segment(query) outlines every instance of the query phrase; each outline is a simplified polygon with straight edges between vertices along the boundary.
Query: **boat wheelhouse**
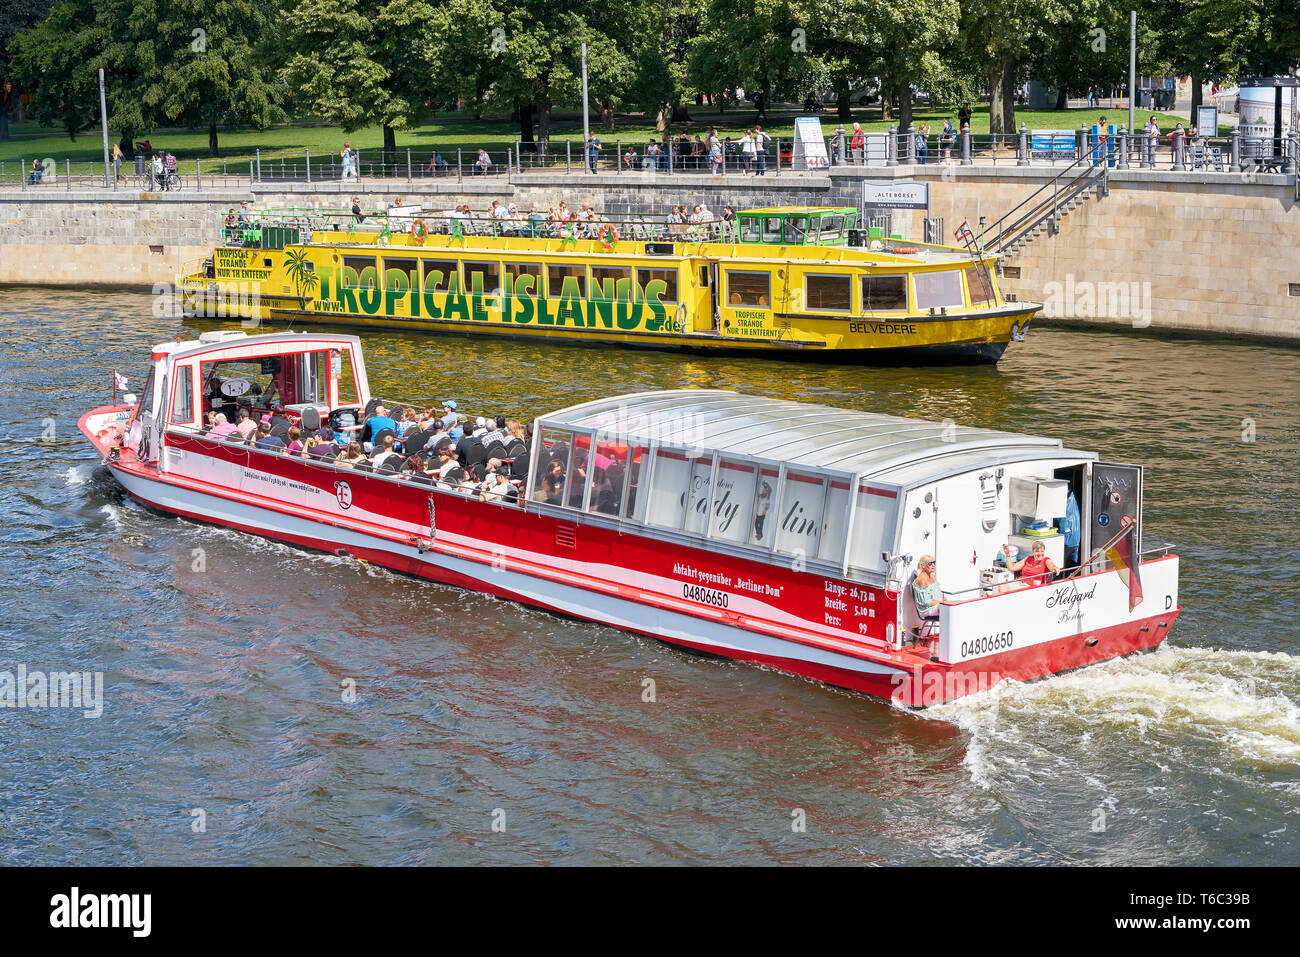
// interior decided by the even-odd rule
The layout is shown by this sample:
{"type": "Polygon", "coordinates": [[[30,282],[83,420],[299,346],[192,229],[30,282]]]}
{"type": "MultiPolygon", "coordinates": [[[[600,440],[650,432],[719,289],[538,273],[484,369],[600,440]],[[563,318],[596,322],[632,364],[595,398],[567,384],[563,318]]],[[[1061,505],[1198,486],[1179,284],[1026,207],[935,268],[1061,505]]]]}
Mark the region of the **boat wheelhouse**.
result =
{"type": "Polygon", "coordinates": [[[741,212],[735,224],[634,221],[556,225],[542,221],[480,218],[407,206],[359,223],[351,214],[298,210],[266,211],[222,227],[225,242],[206,260],[185,265],[179,284],[185,307],[192,314],[285,323],[302,322],[395,327],[583,343],[595,341],[685,351],[798,356],[849,362],[996,362],[1010,342],[1023,339],[1039,305],[1007,298],[998,290],[994,256],[971,249],[912,242],[855,228],[857,211],[850,208],[779,208],[741,212]]]}
{"type": "Polygon", "coordinates": [[[517,492],[508,499],[484,499],[443,483],[422,468],[372,471],[255,447],[210,433],[203,421],[234,398],[258,414],[278,410],[307,430],[329,421],[345,429],[372,400],[358,339],[339,335],[210,333],[195,342],[157,345],[139,403],[92,410],[79,423],[118,481],[139,501],[161,510],[317,549],[350,555],[401,571],[642,633],[685,647],[746,660],[919,707],[1010,680],[1036,678],[1159,645],[1178,615],[1178,560],[1165,545],[1141,557],[1142,468],[1100,462],[1094,453],[1068,449],[1059,440],[708,390],[665,391],[610,397],[537,416],[530,445],[512,454],[517,492]],[[998,563],[1004,545],[1027,552],[1039,541],[1063,573],[1033,588],[998,563]],[[921,618],[911,587],[924,555],[936,557],[942,598],[936,619],[921,618]],[[1079,557],[1071,559],[1060,518],[1080,517],[1079,557]]]}

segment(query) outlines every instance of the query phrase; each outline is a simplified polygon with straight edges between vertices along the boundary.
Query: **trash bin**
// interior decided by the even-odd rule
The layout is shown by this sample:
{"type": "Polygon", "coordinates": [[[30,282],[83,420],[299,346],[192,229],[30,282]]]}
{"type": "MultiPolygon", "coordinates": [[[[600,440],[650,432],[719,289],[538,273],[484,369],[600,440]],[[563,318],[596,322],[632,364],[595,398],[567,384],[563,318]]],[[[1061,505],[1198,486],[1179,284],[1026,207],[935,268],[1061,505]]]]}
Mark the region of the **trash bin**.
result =
{"type": "Polygon", "coordinates": [[[137,154],[134,158],[134,169],[136,175],[143,175],[146,171],[147,158],[137,154]]]}
{"type": "Polygon", "coordinates": [[[1152,97],[1152,90],[1148,89],[1139,89],[1137,92],[1137,108],[1147,110],[1151,109],[1152,97]]]}

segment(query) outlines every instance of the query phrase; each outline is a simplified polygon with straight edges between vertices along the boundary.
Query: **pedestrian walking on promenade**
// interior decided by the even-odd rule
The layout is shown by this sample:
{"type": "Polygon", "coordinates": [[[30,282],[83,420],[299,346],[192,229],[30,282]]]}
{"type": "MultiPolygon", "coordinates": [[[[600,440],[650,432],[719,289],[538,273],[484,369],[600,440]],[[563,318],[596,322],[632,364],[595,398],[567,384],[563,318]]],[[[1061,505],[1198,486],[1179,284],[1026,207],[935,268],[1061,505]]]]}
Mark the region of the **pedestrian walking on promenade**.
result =
{"type": "Polygon", "coordinates": [[[770,137],[763,130],[761,126],[756,126],[754,130],[754,138],[756,169],[756,175],[761,176],[765,175],[766,166],[769,149],[770,137]]]}

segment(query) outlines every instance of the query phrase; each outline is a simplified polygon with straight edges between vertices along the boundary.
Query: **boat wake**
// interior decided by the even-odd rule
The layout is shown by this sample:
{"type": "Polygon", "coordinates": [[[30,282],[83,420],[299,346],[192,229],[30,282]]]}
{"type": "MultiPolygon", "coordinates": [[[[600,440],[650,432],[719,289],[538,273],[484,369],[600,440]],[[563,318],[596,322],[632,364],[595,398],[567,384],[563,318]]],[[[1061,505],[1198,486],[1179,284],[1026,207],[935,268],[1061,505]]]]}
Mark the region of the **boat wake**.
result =
{"type": "MultiPolygon", "coordinates": [[[[928,710],[922,717],[953,722],[970,735],[965,761],[973,783],[987,789],[1008,777],[1019,777],[1035,768],[1091,764],[1090,756],[1123,752],[1163,773],[1195,765],[1202,773],[1236,778],[1252,769],[1285,772],[1300,761],[1300,657],[1279,653],[1208,648],[1180,648],[1167,645],[1152,653],[1101,663],[1079,671],[1030,684],[1011,683],[928,710]]],[[[1276,784],[1300,796],[1300,781],[1288,774],[1276,784]]]]}

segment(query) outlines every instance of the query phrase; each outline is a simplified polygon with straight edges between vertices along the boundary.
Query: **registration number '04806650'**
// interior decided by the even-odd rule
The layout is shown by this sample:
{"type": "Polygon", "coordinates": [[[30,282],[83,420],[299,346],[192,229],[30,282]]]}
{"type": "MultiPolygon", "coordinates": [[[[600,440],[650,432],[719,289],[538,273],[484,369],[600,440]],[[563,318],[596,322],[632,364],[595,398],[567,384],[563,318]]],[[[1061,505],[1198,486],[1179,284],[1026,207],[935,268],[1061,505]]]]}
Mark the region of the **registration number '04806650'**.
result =
{"type": "Polygon", "coordinates": [[[729,597],[727,593],[688,583],[683,585],[683,594],[685,598],[724,609],[728,607],[729,597]]]}
{"type": "Polygon", "coordinates": [[[971,641],[960,643],[960,657],[965,658],[971,656],[989,654],[996,651],[1008,649],[1013,645],[1013,633],[1010,629],[1004,632],[989,636],[982,636],[971,641]]]}

